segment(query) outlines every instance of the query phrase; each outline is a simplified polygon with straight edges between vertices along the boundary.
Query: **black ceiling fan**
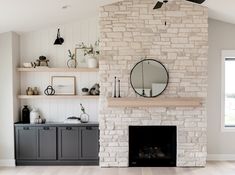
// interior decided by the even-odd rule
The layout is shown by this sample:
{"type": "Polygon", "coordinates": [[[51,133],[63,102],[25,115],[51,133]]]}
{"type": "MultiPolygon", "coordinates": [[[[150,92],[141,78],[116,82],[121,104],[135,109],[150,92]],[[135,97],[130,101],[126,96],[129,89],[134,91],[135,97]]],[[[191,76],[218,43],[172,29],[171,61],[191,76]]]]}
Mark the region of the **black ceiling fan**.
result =
{"type": "MultiPolygon", "coordinates": [[[[166,4],[168,1],[169,0],[164,0],[162,1],[158,1],[156,5],[155,5],[153,9],[157,9],[161,8],[164,3],[166,4]]],[[[201,4],[206,0],[185,0],[187,1],[199,4],[201,4]]]]}

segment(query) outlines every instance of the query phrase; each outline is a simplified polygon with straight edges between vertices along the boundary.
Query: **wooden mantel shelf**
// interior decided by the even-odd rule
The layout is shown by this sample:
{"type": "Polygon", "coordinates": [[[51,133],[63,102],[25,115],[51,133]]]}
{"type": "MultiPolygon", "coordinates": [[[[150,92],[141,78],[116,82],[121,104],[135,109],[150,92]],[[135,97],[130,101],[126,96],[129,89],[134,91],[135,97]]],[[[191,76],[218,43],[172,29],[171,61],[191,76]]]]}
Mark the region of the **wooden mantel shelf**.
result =
{"type": "Polygon", "coordinates": [[[107,99],[108,105],[108,107],[197,107],[202,105],[203,98],[199,98],[195,97],[191,98],[192,97],[168,97],[164,98],[160,97],[154,98],[140,98],[128,97],[126,98],[109,98],[107,99]]]}

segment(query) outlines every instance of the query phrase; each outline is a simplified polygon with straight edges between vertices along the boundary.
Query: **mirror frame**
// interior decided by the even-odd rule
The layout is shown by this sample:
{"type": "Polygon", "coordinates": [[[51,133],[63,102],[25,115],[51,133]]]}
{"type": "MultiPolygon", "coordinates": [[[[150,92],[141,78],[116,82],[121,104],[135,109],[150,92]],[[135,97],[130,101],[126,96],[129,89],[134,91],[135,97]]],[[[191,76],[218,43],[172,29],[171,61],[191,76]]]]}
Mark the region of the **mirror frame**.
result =
{"type": "Polygon", "coordinates": [[[132,69],[130,73],[130,83],[132,88],[136,94],[142,97],[147,98],[153,98],[157,97],[163,93],[166,89],[168,85],[169,81],[169,73],[165,66],[159,61],[154,59],[144,59],[136,63],[134,67],[132,69]],[[135,89],[132,83],[132,77],[131,79],[133,71],[137,65],[145,61],[154,61],[158,63],[165,69],[167,76],[167,80],[165,88],[158,94],[154,96],[148,97],[150,96],[144,96],[138,93],[135,89]]]}

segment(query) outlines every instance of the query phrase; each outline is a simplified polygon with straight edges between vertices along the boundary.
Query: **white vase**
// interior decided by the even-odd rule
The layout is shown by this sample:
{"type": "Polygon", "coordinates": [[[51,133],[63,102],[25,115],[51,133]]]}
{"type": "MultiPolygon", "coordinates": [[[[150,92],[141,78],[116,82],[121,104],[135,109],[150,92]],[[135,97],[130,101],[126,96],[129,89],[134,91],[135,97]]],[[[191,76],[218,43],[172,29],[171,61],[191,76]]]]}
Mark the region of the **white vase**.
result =
{"type": "Polygon", "coordinates": [[[98,67],[98,63],[97,59],[91,56],[90,55],[87,59],[88,68],[97,68],[98,67]]]}
{"type": "Polygon", "coordinates": [[[38,111],[36,110],[38,109],[33,108],[33,109],[30,113],[30,122],[31,124],[35,124],[37,119],[41,118],[40,117],[40,115],[38,111]]]}

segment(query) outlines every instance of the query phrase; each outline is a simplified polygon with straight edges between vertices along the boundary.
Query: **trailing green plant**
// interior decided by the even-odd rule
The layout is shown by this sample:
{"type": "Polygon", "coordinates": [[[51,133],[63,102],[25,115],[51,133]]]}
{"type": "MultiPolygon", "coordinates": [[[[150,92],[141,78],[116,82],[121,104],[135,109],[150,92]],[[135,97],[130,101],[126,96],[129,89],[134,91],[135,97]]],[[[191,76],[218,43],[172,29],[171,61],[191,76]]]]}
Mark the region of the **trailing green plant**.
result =
{"type": "Polygon", "coordinates": [[[89,55],[96,56],[100,54],[99,47],[99,42],[101,41],[97,40],[94,45],[95,46],[91,45],[93,44],[87,45],[82,42],[79,46],[79,49],[82,49],[84,53],[84,56],[89,55]]]}

